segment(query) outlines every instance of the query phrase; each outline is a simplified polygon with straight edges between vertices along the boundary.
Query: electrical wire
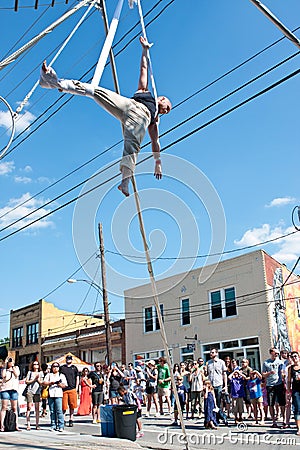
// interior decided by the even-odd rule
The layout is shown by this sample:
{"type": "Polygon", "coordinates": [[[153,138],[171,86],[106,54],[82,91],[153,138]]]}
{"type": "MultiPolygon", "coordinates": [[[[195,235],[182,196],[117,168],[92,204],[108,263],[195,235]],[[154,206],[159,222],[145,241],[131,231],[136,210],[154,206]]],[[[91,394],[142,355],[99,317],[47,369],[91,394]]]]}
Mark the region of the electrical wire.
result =
{"type": "MultiPolygon", "coordinates": [[[[165,151],[175,145],[184,140],[220,119],[231,113],[237,109],[264,94],[284,83],[293,77],[300,73],[300,69],[298,69],[291,73],[272,84],[262,90],[251,96],[220,114],[216,116],[212,119],[191,131],[187,133],[181,137],[162,148],[161,152],[165,151]]],[[[0,238],[0,242],[27,228],[32,225],[73,203],[79,199],[92,192],[100,187],[117,178],[120,174],[116,174],[90,189],[82,193],[70,200],[49,212],[3,237],[0,238]]],[[[136,163],[138,165],[142,163],[151,158],[151,155],[136,163]]],[[[119,162],[115,162],[106,167],[105,171],[106,170],[119,162]]],[[[84,183],[82,182],[77,185],[77,187],[84,183]]],[[[56,199],[61,197],[63,194],[59,195],[56,199]]],[[[74,189],[70,188],[67,193],[74,189]]],[[[44,205],[45,207],[49,202],[44,205]]]]}
{"type": "MultiPolygon", "coordinates": [[[[159,137],[162,137],[173,131],[184,124],[193,119],[197,116],[205,112],[209,109],[251,84],[264,76],[268,73],[276,69],[283,64],[287,62],[299,54],[300,52],[296,52],[287,58],[281,61],[275,65],[240,86],[196,113],[190,116],[186,119],[165,132],[159,137]]],[[[26,215],[3,227],[0,231],[1,232],[10,227],[16,224],[25,218],[33,214],[44,207],[57,200],[68,193],[77,188],[88,181],[88,178],[79,184],[71,188],[48,202],[48,203],[41,206],[36,210],[33,210],[26,215]]],[[[94,157],[85,163],[84,165],[88,164],[90,161],[94,160],[110,150],[112,147],[109,148],[94,157]]],[[[24,204],[30,200],[28,198],[20,204],[22,205],[16,205],[13,210],[24,204]]],[[[94,177],[99,175],[98,171],[94,176],[94,177]]],[[[142,146],[143,149],[149,143],[142,146]]],[[[62,178],[65,178],[70,175],[68,174],[62,178]]],[[[5,215],[9,213],[11,211],[7,211],[5,215]]],[[[78,168],[72,172],[79,170],[78,168]]],[[[44,192],[47,188],[42,191],[44,192]]],[[[58,179],[57,183],[60,181],[58,179]]],[[[102,173],[102,171],[99,172],[102,173]]]]}

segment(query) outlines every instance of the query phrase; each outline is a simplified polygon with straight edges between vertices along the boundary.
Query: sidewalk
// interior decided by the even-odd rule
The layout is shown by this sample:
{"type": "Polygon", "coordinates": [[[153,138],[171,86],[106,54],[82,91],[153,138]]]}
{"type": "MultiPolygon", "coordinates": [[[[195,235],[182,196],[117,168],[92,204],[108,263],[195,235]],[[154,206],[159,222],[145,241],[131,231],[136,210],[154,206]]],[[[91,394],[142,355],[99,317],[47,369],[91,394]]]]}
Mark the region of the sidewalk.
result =
{"type": "Polygon", "coordinates": [[[40,419],[41,430],[35,430],[34,423],[34,419],[31,420],[32,426],[30,431],[26,431],[25,420],[24,416],[19,418],[19,426],[22,431],[18,432],[6,432],[0,433],[0,449],[49,450],[60,450],[68,448],[73,450],[90,450],[98,448],[123,450],[138,449],[142,448],[138,441],[131,441],[124,439],[111,438],[101,437],[100,425],[91,425],[91,419],[80,418],[81,423],[76,422],[79,418],[75,417],[74,426],[73,428],[66,427],[64,433],[54,432],[50,432],[49,416],[44,419],[40,419]]]}
{"type": "Polygon", "coordinates": [[[135,449],[141,449],[142,447],[136,442],[129,441],[124,439],[106,438],[99,436],[89,436],[89,435],[66,431],[63,433],[51,433],[47,430],[32,430],[28,432],[24,430],[21,432],[5,433],[1,433],[0,438],[0,449],[12,449],[55,450],[59,450],[68,448],[82,450],[90,450],[98,448],[109,449],[118,449],[122,450],[135,449]]]}

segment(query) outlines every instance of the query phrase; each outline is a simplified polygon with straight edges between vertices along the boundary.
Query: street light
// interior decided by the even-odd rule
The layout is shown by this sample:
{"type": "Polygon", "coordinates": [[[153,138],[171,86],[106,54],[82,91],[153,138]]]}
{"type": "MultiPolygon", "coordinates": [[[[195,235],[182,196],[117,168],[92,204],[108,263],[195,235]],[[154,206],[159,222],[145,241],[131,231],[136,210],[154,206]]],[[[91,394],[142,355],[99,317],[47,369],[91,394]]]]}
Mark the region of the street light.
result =
{"type": "Polygon", "coordinates": [[[112,352],[111,333],[109,315],[109,311],[108,306],[107,297],[108,296],[104,295],[104,291],[98,284],[93,281],[88,280],[84,279],[71,279],[71,278],[66,281],[69,283],[84,282],[88,284],[96,290],[97,290],[97,292],[102,294],[103,298],[104,314],[105,328],[106,342],[107,360],[107,364],[110,365],[112,361],[112,352]]]}

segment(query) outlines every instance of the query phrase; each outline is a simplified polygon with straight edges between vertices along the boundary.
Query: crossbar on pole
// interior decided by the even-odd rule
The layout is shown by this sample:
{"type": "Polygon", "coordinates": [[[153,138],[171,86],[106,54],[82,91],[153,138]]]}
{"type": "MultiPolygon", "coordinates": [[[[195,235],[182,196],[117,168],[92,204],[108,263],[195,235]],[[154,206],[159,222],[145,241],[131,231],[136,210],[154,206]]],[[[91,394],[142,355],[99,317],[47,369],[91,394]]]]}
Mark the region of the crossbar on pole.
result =
{"type": "Polygon", "coordinates": [[[117,28],[119,21],[119,19],[124,0],[119,0],[112,20],[100,55],[94,74],[91,84],[96,87],[99,86],[100,80],[107,60],[117,28]]]}
{"type": "Polygon", "coordinates": [[[174,376],[172,369],[172,365],[170,357],[166,333],[160,307],[155,279],[147,242],[139,198],[138,194],[134,174],[131,179],[133,187],[135,199],[139,222],[141,235],[142,237],[147,264],[149,274],[150,278],[154,302],[159,323],[160,328],[160,332],[163,342],[165,355],[169,366],[170,372],[171,382],[176,403],[180,422],[184,439],[183,439],[186,450],[189,449],[187,436],[185,427],[181,408],[174,376]]]}

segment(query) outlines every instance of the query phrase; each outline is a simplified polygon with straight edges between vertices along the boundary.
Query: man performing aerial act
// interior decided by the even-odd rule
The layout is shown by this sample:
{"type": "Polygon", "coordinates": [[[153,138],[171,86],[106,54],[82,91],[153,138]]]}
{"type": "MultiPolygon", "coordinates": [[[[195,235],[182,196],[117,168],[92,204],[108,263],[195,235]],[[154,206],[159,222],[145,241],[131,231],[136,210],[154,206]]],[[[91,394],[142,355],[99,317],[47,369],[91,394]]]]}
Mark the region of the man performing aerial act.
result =
{"type": "Polygon", "coordinates": [[[169,113],[172,106],[170,100],[166,97],[160,95],[157,99],[157,106],[154,98],[148,89],[148,63],[147,52],[150,46],[145,38],[140,37],[140,42],[142,46],[142,54],[140,66],[140,76],[137,90],[132,98],[127,98],[105,88],[93,86],[91,84],[73,80],[59,79],[56,74],[53,68],[47,66],[45,61],[42,66],[40,78],[40,84],[43,88],[47,88],[51,89],[56,88],[60,91],[76,95],[91,97],[102,107],[121,122],[124,142],[123,156],[120,164],[120,168],[122,175],[122,180],[118,188],[125,196],[129,196],[129,181],[134,172],[138,153],[147,129],[151,140],[152,150],[155,161],[155,165],[154,176],[158,179],[162,179],[162,170],[160,156],[160,146],[158,132],[158,115],[169,113]]]}

